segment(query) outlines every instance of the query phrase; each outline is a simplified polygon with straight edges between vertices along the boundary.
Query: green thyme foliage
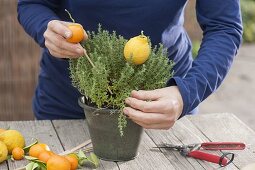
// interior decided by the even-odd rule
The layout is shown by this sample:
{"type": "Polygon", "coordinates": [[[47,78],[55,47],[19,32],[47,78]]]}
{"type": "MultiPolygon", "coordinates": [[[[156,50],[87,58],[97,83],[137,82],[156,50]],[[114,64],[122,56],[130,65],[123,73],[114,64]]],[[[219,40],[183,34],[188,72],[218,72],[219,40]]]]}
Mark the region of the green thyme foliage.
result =
{"type": "Polygon", "coordinates": [[[124,129],[127,125],[126,117],[122,111],[121,110],[118,118],[118,126],[120,134],[120,136],[124,136],[124,129]]]}
{"type": "Polygon", "coordinates": [[[89,57],[95,65],[95,67],[93,67],[85,56],[78,59],[70,59],[69,67],[70,71],[70,75],[74,86],[95,105],[99,108],[105,107],[119,110],[118,126],[122,135],[123,135],[123,128],[125,128],[127,123],[122,110],[125,106],[124,100],[129,96],[132,90],[151,90],[164,87],[166,82],[172,75],[172,71],[173,63],[168,60],[166,52],[161,44],[153,49],[147,61],[141,65],[136,65],[126,62],[123,54],[124,46],[127,41],[121,36],[117,36],[115,32],[110,33],[99,26],[98,32],[88,32],[89,39],[83,44],[82,44],[87,51],[89,57]],[[112,93],[109,92],[109,88],[112,93]]]}

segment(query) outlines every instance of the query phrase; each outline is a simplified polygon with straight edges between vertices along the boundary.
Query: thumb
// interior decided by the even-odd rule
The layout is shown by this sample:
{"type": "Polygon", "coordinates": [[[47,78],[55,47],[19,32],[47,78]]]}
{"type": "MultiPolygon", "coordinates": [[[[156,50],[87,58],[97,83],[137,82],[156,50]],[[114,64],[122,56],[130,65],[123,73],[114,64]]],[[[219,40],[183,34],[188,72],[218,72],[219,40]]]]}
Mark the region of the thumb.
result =
{"type": "Polygon", "coordinates": [[[72,36],[72,32],[68,29],[66,22],[64,22],[57,20],[53,20],[48,23],[48,28],[57,34],[63,36],[61,37],[70,38],[72,36]]]}
{"type": "Polygon", "coordinates": [[[138,90],[140,91],[133,90],[131,93],[131,97],[141,100],[156,100],[160,98],[160,94],[161,93],[157,92],[157,90],[147,90],[149,91],[142,90],[138,90]]]}
{"type": "MultiPolygon", "coordinates": [[[[88,39],[88,35],[86,31],[85,29],[84,31],[84,27],[81,25],[83,27],[84,35],[83,39],[84,41],[88,39]]],[[[70,22],[62,21],[60,22],[68,28],[69,25],[74,23],[70,22]]],[[[79,25],[81,24],[77,23],[75,24],[79,24],[79,25]]],[[[65,37],[68,38],[70,37],[65,37]]],[[[71,37],[71,34],[70,35],[71,37]]]]}

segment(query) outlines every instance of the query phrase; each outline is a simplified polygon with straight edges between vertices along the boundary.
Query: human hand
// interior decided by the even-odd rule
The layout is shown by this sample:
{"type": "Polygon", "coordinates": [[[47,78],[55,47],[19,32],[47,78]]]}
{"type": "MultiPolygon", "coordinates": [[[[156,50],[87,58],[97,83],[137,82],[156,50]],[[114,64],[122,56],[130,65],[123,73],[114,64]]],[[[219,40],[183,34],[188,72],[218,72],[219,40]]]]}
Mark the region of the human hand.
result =
{"type": "MultiPolygon", "coordinates": [[[[57,20],[53,20],[48,23],[47,28],[43,35],[45,39],[45,45],[48,49],[51,55],[58,58],[76,58],[82,56],[84,53],[83,48],[78,42],[77,44],[73,43],[67,42],[66,38],[70,38],[72,36],[72,32],[68,28],[68,22],[61,21],[57,20]]],[[[85,31],[84,32],[84,40],[86,40],[88,36],[87,35],[85,31]]]]}
{"type": "Polygon", "coordinates": [[[124,114],[126,115],[136,123],[143,127],[147,129],[168,129],[172,127],[181,114],[183,109],[183,101],[181,95],[177,86],[165,87],[167,88],[158,89],[150,91],[142,91],[144,90],[136,91],[131,91],[131,97],[128,97],[125,101],[126,104],[130,106],[123,109],[124,114]]]}

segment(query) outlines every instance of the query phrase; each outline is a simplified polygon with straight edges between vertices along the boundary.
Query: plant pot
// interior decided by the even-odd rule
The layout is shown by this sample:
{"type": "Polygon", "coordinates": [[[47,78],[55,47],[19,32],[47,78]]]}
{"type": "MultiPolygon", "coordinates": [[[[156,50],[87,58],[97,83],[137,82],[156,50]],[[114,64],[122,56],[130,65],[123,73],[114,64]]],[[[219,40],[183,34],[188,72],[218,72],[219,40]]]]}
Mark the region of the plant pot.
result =
{"type": "Polygon", "coordinates": [[[124,130],[124,136],[121,137],[118,126],[118,115],[117,110],[107,109],[100,109],[93,107],[87,105],[81,97],[79,100],[79,104],[84,110],[93,146],[94,153],[101,159],[105,160],[116,161],[127,161],[135,158],[138,153],[138,149],[141,137],[143,130],[143,128],[127,118],[127,126],[124,130]]]}

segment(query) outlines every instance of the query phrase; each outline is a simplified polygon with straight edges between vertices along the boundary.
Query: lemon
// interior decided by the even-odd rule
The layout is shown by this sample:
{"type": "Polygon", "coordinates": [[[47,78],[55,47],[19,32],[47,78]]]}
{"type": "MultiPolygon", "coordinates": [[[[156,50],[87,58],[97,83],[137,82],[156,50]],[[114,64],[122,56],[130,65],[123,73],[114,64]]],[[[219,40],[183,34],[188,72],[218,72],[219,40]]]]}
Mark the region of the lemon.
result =
{"type": "Polygon", "coordinates": [[[5,131],[5,129],[1,129],[0,127],[0,134],[5,131]]]}
{"type": "Polygon", "coordinates": [[[7,147],[4,143],[0,141],[0,163],[1,163],[7,159],[8,151],[7,147]]]}
{"type": "Polygon", "coordinates": [[[11,154],[13,149],[16,147],[24,148],[23,147],[25,146],[25,142],[24,138],[22,134],[16,130],[7,130],[3,132],[0,135],[0,141],[2,141],[7,147],[9,155],[10,154],[11,154]]]}
{"type": "Polygon", "coordinates": [[[127,61],[132,63],[136,65],[139,65],[144,63],[148,59],[151,52],[151,47],[148,39],[149,38],[142,34],[144,33],[142,31],[141,35],[132,38],[125,44],[124,51],[124,56],[127,61]]]}

